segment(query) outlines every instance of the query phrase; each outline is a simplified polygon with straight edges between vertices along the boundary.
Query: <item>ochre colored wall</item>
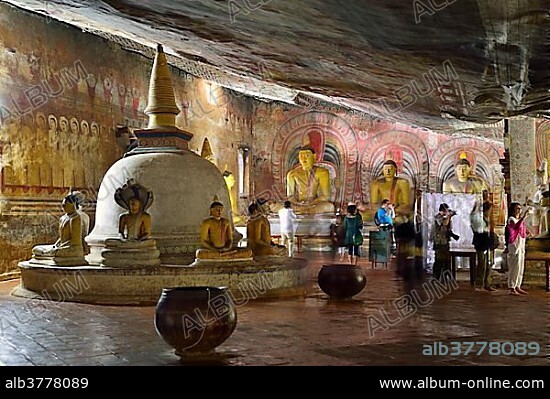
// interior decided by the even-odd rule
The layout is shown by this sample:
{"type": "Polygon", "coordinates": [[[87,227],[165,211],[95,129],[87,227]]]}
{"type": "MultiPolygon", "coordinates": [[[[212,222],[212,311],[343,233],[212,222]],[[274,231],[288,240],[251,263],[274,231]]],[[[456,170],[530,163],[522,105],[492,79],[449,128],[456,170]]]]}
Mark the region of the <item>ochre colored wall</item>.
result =
{"type": "MultiPolygon", "coordinates": [[[[56,240],[58,219],[61,215],[60,202],[70,187],[86,192],[88,200],[84,208],[93,220],[96,193],[104,173],[123,153],[123,144],[115,135],[115,126],[146,127],[147,118],[143,111],[146,106],[152,60],[124,50],[119,46],[70,26],[39,17],[1,2],[0,7],[0,274],[16,270],[18,261],[30,258],[31,247],[40,243],[52,243],[56,240]],[[52,119],[52,129],[48,125],[48,119],[52,119]],[[60,125],[67,120],[67,128],[60,125]]],[[[198,153],[205,137],[210,139],[218,167],[236,170],[237,159],[235,149],[238,144],[250,139],[250,117],[228,116],[229,98],[222,89],[216,94],[208,91],[204,82],[178,70],[172,69],[177,105],[184,111],[178,117],[178,126],[195,134],[189,146],[198,153]]],[[[231,102],[231,110],[248,109],[251,100],[235,97],[231,102]]],[[[206,207],[211,199],[205,199],[206,207]]]]}

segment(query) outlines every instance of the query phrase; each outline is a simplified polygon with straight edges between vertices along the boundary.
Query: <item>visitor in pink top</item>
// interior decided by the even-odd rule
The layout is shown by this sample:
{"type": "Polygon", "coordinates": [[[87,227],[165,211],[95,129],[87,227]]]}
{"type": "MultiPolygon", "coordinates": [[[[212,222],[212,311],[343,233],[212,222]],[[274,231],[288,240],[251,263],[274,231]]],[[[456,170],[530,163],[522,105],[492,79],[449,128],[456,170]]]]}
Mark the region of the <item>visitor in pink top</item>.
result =
{"type": "Polygon", "coordinates": [[[529,211],[528,209],[521,215],[522,206],[518,203],[514,202],[510,204],[509,213],[509,217],[506,225],[508,241],[508,256],[507,261],[509,266],[508,285],[510,295],[527,295],[527,292],[521,289],[521,286],[523,278],[525,258],[525,247],[527,231],[524,220],[529,211]]]}

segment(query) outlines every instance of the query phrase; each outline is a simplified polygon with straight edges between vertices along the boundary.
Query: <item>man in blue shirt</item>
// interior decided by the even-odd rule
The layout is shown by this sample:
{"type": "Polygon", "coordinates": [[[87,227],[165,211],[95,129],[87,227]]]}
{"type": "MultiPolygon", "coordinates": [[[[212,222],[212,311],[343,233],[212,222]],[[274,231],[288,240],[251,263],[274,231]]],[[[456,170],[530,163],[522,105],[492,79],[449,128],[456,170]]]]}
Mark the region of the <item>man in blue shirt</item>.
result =
{"type": "Polygon", "coordinates": [[[383,230],[390,230],[393,226],[393,217],[395,214],[393,208],[393,206],[388,199],[384,199],[381,204],[380,207],[377,211],[375,217],[375,223],[383,230]]]}
{"type": "Polygon", "coordinates": [[[393,227],[393,220],[395,217],[395,212],[393,206],[389,199],[384,199],[381,203],[380,207],[376,212],[374,220],[379,229],[385,231],[391,231],[390,235],[391,245],[391,251],[392,255],[396,255],[396,244],[394,236],[393,227]]]}

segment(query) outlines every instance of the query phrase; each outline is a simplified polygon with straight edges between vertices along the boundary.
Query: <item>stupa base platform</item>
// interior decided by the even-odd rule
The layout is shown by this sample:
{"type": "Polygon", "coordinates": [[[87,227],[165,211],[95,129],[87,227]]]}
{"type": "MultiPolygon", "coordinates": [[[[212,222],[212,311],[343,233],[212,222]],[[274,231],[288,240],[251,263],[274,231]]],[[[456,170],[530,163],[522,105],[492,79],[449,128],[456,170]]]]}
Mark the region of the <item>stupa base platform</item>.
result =
{"type": "Polygon", "coordinates": [[[84,265],[67,267],[40,265],[25,261],[19,263],[21,274],[20,285],[13,290],[13,295],[27,298],[111,305],[156,305],[163,288],[187,286],[221,286],[228,287],[232,299],[238,304],[254,299],[305,296],[307,260],[302,258],[267,257],[249,261],[226,263],[200,263],[200,265],[174,266],[164,264],[152,269],[123,269],[84,265]]]}

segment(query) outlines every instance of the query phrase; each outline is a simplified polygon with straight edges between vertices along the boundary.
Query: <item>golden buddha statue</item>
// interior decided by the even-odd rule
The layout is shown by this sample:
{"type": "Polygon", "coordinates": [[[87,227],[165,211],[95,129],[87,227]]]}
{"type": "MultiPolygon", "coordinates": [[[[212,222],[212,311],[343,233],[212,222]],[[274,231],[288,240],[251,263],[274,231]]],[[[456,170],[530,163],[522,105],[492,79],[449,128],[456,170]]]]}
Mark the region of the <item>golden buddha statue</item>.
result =
{"type": "Polygon", "coordinates": [[[233,248],[233,232],[230,221],[222,216],[224,209],[224,205],[215,199],[210,206],[210,216],[202,221],[200,232],[200,236],[201,248],[196,251],[196,258],[202,260],[235,260],[248,259],[252,258],[252,251],[247,248],[233,248]]]}
{"type": "MultiPolygon", "coordinates": [[[[311,214],[334,213],[335,206],[330,200],[330,176],[329,172],[326,168],[315,165],[315,152],[313,148],[308,146],[302,146],[299,151],[298,156],[300,167],[292,169],[287,173],[286,182],[287,199],[292,203],[293,210],[298,214],[311,214]]],[[[280,204],[276,204],[270,209],[275,213],[284,205],[280,204]]]]}
{"type": "Polygon", "coordinates": [[[40,263],[65,266],[83,265],[87,264],[84,258],[84,253],[82,241],[82,220],[81,215],[78,210],[78,195],[71,193],[66,196],[62,201],[62,208],[65,213],[60,219],[59,224],[59,238],[53,245],[41,245],[35,246],[32,250],[32,263],[40,263]]]}
{"type": "Polygon", "coordinates": [[[371,183],[370,190],[371,206],[371,210],[376,210],[384,199],[388,199],[394,205],[395,217],[394,221],[397,223],[407,222],[412,212],[412,206],[410,198],[410,183],[406,179],[397,177],[397,165],[395,161],[391,160],[386,160],[383,164],[382,171],[383,177],[379,178],[371,183]]]}
{"type": "Polygon", "coordinates": [[[247,224],[247,243],[249,249],[252,250],[254,256],[287,256],[288,252],[285,246],[277,245],[272,242],[271,232],[269,220],[264,215],[268,210],[256,202],[254,202],[249,207],[250,218],[247,224]]]}
{"type": "Polygon", "coordinates": [[[243,218],[239,215],[238,204],[235,191],[233,189],[235,185],[235,178],[232,172],[226,170],[223,174],[224,179],[228,188],[231,206],[231,211],[234,224],[238,224],[243,222],[243,218]]]}
{"type": "Polygon", "coordinates": [[[485,190],[489,189],[483,180],[471,174],[471,165],[463,151],[455,166],[455,177],[448,180],[443,183],[443,193],[455,193],[476,194],[480,194],[485,190]]]}

